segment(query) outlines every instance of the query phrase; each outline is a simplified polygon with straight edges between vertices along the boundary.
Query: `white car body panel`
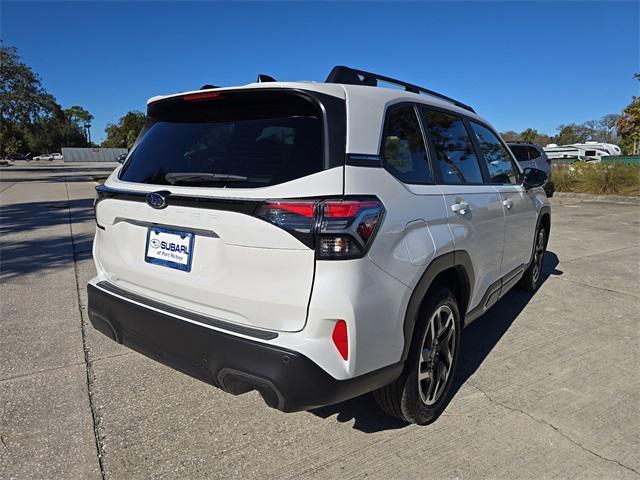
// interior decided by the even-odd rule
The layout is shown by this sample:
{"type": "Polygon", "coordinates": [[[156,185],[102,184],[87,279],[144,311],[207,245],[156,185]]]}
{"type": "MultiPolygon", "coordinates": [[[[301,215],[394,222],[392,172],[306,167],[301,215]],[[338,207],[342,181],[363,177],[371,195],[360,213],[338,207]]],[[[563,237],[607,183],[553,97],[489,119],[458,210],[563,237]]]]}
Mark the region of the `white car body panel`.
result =
{"type": "MultiPolygon", "coordinates": [[[[106,199],[100,202],[97,212],[97,223],[107,228],[96,232],[96,260],[101,265],[105,277],[118,286],[148,297],[159,298],[169,304],[235,323],[275,330],[296,331],[304,327],[314,274],[314,256],[312,251],[289,233],[265,221],[242,213],[172,206],[158,211],[141,202],[124,202],[106,199]],[[196,235],[191,273],[144,262],[144,246],[146,242],[147,228],[151,225],[194,231],[196,235]]],[[[342,169],[330,169],[292,182],[252,190],[253,198],[268,199],[294,196],[302,190],[312,195],[336,195],[341,193],[342,169]]],[[[173,193],[186,193],[203,197],[246,198],[250,189],[235,189],[184,187],[171,187],[173,193]]],[[[134,190],[131,183],[117,180],[117,170],[104,185],[111,186],[126,185],[129,192],[134,190]]],[[[156,192],[160,187],[152,185],[136,185],[136,191],[156,192]]]]}
{"type": "Polygon", "coordinates": [[[500,196],[492,185],[446,185],[442,187],[445,197],[449,226],[453,237],[454,249],[464,251],[468,253],[473,266],[475,279],[469,301],[469,310],[475,308],[488,288],[502,276],[501,263],[504,245],[505,220],[500,196]],[[454,212],[451,207],[460,202],[465,202],[469,205],[465,212],[454,212]]]}
{"type": "Polygon", "coordinates": [[[452,238],[447,221],[447,215],[441,186],[431,185],[405,185],[383,169],[347,166],[345,174],[345,193],[351,195],[361,195],[371,191],[371,185],[376,185],[377,196],[386,205],[393,205],[393,215],[387,215],[377,234],[376,239],[369,252],[369,258],[381,268],[410,288],[415,286],[429,261],[435,257],[453,250],[452,238]]]}
{"type": "Polygon", "coordinates": [[[538,213],[535,203],[540,201],[538,197],[539,193],[535,191],[527,191],[520,185],[497,185],[493,187],[499,192],[505,217],[505,243],[502,258],[502,274],[504,275],[529,262],[532,250],[538,213]]]}

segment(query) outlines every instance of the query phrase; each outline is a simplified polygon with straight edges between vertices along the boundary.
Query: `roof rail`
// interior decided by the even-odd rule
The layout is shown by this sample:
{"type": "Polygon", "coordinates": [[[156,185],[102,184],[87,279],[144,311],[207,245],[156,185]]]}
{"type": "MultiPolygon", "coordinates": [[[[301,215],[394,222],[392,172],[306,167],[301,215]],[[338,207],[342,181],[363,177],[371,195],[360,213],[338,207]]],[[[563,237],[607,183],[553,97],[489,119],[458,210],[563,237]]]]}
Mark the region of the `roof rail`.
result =
{"type": "Polygon", "coordinates": [[[399,80],[389,77],[344,66],[334,66],[324,83],[337,83],[368,86],[377,86],[379,80],[388,83],[404,87],[405,90],[413,93],[423,93],[443,100],[474,113],[476,112],[472,107],[447,96],[431,90],[399,80]]]}

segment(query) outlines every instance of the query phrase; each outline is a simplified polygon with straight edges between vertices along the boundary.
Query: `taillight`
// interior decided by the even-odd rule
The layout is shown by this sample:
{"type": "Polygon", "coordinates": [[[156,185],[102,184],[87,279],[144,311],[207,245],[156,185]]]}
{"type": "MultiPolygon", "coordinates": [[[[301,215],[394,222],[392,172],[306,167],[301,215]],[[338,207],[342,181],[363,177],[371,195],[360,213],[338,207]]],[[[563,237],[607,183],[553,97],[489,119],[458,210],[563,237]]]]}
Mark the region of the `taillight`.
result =
{"type": "Polygon", "coordinates": [[[321,204],[322,213],[318,226],[316,252],[318,258],[327,259],[337,259],[358,258],[366,251],[381,219],[383,211],[382,203],[378,200],[327,200],[321,204]]]}
{"type": "Polygon", "coordinates": [[[257,216],[289,231],[311,248],[315,248],[317,258],[326,260],[359,258],[364,255],[372,241],[384,212],[383,204],[378,199],[347,199],[284,201],[267,201],[258,208],[257,216]]]}

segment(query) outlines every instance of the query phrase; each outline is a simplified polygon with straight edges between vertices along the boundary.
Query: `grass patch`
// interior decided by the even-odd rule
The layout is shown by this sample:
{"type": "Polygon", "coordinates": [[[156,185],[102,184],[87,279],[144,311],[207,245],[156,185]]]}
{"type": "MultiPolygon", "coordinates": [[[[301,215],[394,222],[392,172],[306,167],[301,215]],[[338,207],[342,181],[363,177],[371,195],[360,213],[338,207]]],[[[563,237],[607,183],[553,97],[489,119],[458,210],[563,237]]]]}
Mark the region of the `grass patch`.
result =
{"type": "Polygon", "coordinates": [[[611,195],[640,196],[640,167],[634,165],[610,164],[575,163],[571,165],[557,165],[553,167],[551,177],[557,192],[575,192],[599,195],[611,195]]]}

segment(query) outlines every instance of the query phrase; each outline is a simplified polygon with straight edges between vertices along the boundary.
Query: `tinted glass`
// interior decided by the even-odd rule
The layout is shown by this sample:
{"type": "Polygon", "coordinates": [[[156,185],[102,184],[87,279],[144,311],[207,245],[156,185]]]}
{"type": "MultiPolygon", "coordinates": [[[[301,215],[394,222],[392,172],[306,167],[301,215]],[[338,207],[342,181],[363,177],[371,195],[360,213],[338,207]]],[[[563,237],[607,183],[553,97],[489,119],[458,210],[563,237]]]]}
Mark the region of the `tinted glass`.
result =
{"type": "Polygon", "coordinates": [[[194,102],[180,100],[167,102],[157,108],[138,143],[127,161],[120,178],[125,181],[163,185],[209,186],[217,187],[240,188],[261,187],[281,183],[321,171],[324,165],[322,120],[311,103],[293,98],[289,101],[281,98],[276,102],[260,103],[259,98],[253,103],[237,101],[230,95],[224,100],[194,102]]]}
{"type": "Polygon", "coordinates": [[[529,160],[529,147],[528,147],[521,145],[516,145],[510,144],[509,146],[512,152],[516,158],[519,162],[524,162],[529,160]]]}
{"type": "Polygon", "coordinates": [[[491,183],[500,184],[518,184],[519,173],[515,167],[508,152],[496,135],[484,126],[471,122],[472,128],[479,142],[480,148],[489,171],[491,183]]]}
{"type": "Polygon", "coordinates": [[[536,159],[541,156],[540,155],[539,151],[536,148],[532,147],[528,147],[529,153],[529,159],[532,160],[536,159]]]}
{"type": "Polygon", "coordinates": [[[428,159],[421,131],[413,106],[402,106],[393,108],[388,112],[383,141],[383,161],[387,170],[403,182],[416,184],[433,183],[433,179],[429,168],[428,159]]]}
{"type": "Polygon", "coordinates": [[[480,167],[471,141],[461,118],[450,114],[424,109],[423,112],[426,124],[436,152],[436,164],[441,176],[444,183],[450,184],[473,183],[483,183],[480,167]]]}

